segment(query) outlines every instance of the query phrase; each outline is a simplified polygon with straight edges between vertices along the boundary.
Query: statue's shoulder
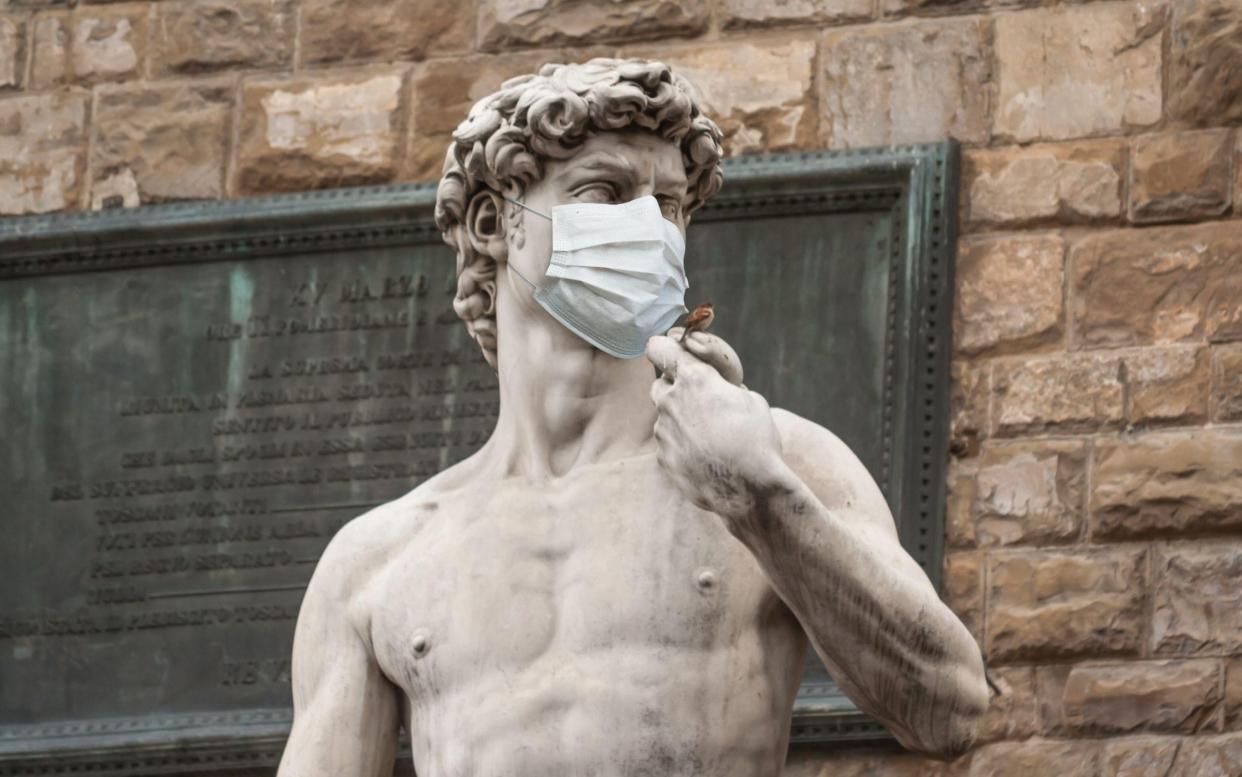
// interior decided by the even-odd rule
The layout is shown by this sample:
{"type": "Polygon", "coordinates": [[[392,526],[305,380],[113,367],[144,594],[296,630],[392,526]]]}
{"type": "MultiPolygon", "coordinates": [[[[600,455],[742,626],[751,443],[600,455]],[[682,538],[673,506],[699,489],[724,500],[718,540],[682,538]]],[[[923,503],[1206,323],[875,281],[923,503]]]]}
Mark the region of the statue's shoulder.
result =
{"type": "Polygon", "coordinates": [[[813,421],[781,408],[771,408],[772,417],[780,437],[783,449],[787,455],[809,456],[830,461],[854,458],[848,446],[833,432],[813,421]]]}

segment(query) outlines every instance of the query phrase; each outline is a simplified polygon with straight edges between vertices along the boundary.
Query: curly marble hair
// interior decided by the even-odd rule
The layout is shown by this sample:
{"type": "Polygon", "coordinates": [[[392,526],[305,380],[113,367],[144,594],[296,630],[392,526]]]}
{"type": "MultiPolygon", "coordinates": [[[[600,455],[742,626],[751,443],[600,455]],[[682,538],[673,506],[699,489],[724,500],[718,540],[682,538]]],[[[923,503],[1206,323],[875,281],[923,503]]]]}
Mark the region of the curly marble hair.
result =
{"type": "Polygon", "coordinates": [[[466,119],[454,131],[438,186],[435,219],[445,241],[457,250],[457,290],[453,306],[492,366],[496,366],[497,335],[494,308],[497,259],[484,252],[482,242],[472,239],[467,216],[472,201],[483,191],[518,196],[544,175],[544,161],[570,159],[592,133],[637,126],[680,145],[688,181],[688,214],[717,192],[723,181],[721,131],[702,111],[694,88],[665,64],[653,61],[598,58],[582,64],[546,64],[536,73],[507,80],[496,93],[475,102],[466,119]]]}

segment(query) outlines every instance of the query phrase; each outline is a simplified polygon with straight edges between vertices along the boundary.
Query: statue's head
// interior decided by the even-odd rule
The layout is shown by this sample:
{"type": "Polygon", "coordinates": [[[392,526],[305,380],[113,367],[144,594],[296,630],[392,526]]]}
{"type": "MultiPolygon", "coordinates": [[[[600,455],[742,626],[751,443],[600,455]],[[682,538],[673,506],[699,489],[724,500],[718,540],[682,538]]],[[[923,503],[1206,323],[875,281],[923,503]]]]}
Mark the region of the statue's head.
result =
{"type": "Polygon", "coordinates": [[[571,202],[623,202],[649,194],[655,196],[665,217],[684,230],[691,213],[718,190],[722,182],[720,129],[702,113],[693,87],[662,63],[639,60],[595,59],[583,64],[543,66],[538,73],[510,79],[495,93],[478,101],[454,132],[438,188],[435,218],[446,242],[457,251],[457,292],[453,305],[492,366],[496,367],[497,332],[495,314],[497,266],[510,261],[526,278],[538,277],[545,270],[551,247],[550,227],[540,218],[527,219],[515,200],[546,213],[555,205],[571,202]]]}

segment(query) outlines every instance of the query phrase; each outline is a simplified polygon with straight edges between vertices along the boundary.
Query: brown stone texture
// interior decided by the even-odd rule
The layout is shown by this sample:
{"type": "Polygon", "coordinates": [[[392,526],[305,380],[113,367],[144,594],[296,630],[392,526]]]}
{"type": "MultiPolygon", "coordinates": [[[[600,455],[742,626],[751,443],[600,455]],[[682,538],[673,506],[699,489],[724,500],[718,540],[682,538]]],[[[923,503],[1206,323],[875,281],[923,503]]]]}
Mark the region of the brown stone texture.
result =
{"type": "Polygon", "coordinates": [[[1225,710],[1224,725],[1226,729],[1231,730],[1242,728],[1242,657],[1235,656],[1225,660],[1224,706],[1225,710]]]}
{"type": "Polygon", "coordinates": [[[987,433],[990,389],[990,366],[984,363],[973,363],[960,359],[954,359],[951,364],[949,409],[950,417],[950,452],[955,458],[972,457],[978,452],[979,438],[987,433]]]}
{"type": "Polygon", "coordinates": [[[529,53],[516,55],[432,60],[418,66],[414,76],[411,113],[411,143],[402,177],[411,180],[438,180],[451,139],[451,133],[466,116],[473,103],[497,90],[506,79],[533,72],[550,57],[545,53],[529,53]]]}
{"type": "Polygon", "coordinates": [[[1099,352],[1001,360],[995,365],[993,377],[993,426],[996,433],[1002,435],[1047,432],[1075,432],[1090,431],[1118,426],[1124,417],[1124,391],[1122,361],[1116,354],[1099,352]]]}
{"type": "Polygon", "coordinates": [[[595,44],[600,42],[696,35],[708,28],[708,10],[706,0],[479,0],[478,39],[482,50],[491,51],[513,46],[595,44]]]}
{"type": "Polygon", "coordinates": [[[232,84],[203,85],[182,83],[168,86],[128,87],[114,91],[102,91],[97,98],[95,132],[91,153],[91,168],[96,188],[104,181],[123,182],[133,181],[140,202],[182,199],[209,199],[223,196],[227,138],[232,116],[232,84]]]}
{"type": "Polygon", "coordinates": [[[369,60],[422,59],[428,56],[470,51],[473,43],[475,17],[472,4],[465,4],[458,0],[305,0],[301,12],[301,60],[305,63],[318,63],[369,60]]]}
{"type": "Polygon", "coordinates": [[[175,0],[158,4],[151,36],[151,53],[154,71],[159,74],[197,73],[235,67],[270,68],[291,64],[294,45],[294,9],[290,0],[175,0]]]}
{"type": "Polygon", "coordinates": [[[1242,421],[1242,346],[1228,346],[1213,349],[1212,400],[1213,420],[1222,423],[1242,421]]]}
{"type": "Polygon", "coordinates": [[[0,91],[21,87],[25,63],[25,35],[26,23],[24,18],[0,15],[0,91]]]}
{"type": "Polygon", "coordinates": [[[346,186],[392,180],[398,168],[402,143],[403,72],[394,70],[325,78],[246,83],[242,99],[242,125],[237,164],[238,188],[246,193],[346,186]]]}
{"type": "Polygon", "coordinates": [[[1093,537],[1124,539],[1158,535],[1232,531],[1242,528],[1242,434],[1222,430],[1144,435],[1132,440],[1102,440],[1097,443],[1090,499],[1091,531],[1093,537]]]}
{"type": "Polygon", "coordinates": [[[989,677],[996,688],[992,695],[988,710],[978,724],[976,739],[978,744],[1008,739],[1022,739],[1039,733],[1041,729],[1035,681],[1035,670],[1031,667],[996,667],[988,669],[989,677]]]}
{"type": "Polygon", "coordinates": [[[821,45],[821,132],[825,143],[834,149],[943,140],[947,135],[972,144],[988,140],[987,114],[992,72],[986,25],[980,20],[954,19],[922,22],[917,24],[845,29],[826,33],[821,45]]]}
{"type": "Polygon", "coordinates": [[[1125,355],[1126,381],[1129,397],[1129,408],[1127,416],[1131,424],[1144,426],[1197,424],[1206,420],[1209,388],[1209,361],[1207,349],[1199,346],[1174,347],[1141,349],[1125,355]]]}
{"type": "Polygon", "coordinates": [[[1242,544],[1235,543],[1174,545],[1157,549],[1153,555],[1152,584],[1153,609],[1151,637],[1153,653],[1164,655],[1216,655],[1242,652],[1242,544]]]}
{"type": "Polygon", "coordinates": [[[958,351],[972,355],[1014,352],[1057,343],[1063,336],[1064,241],[1058,236],[1037,234],[966,239],[962,242],[957,261],[956,274],[957,289],[954,340],[958,351]]]}
{"type": "Polygon", "coordinates": [[[1233,136],[1229,130],[1207,130],[1201,131],[1142,136],[1134,141],[1130,193],[1130,219],[1138,223],[1185,220],[1222,214],[1229,209],[1233,184],[1232,176],[1233,136]]]}
{"type": "Polygon", "coordinates": [[[1234,0],[1178,0],[1172,4],[1173,19],[1170,52],[1168,113],[1175,121],[1194,126],[1225,126],[1242,121],[1242,5],[1234,0]]]}
{"type": "Polygon", "coordinates": [[[873,0],[779,0],[775,2],[768,0],[724,0],[721,7],[722,25],[725,29],[736,29],[746,27],[763,27],[794,23],[830,24],[868,19],[873,13],[873,0]]]}
{"type": "Polygon", "coordinates": [[[140,75],[145,52],[149,4],[144,3],[100,6],[85,6],[75,12],[71,19],[72,35],[71,50],[74,76],[79,82],[90,83],[131,79],[140,75]]]}
{"type": "Polygon", "coordinates": [[[1100,735],[1142,732],[1194,733],[1217,728],[1221,698],[1221,664],[1213,660],[1186,661],[1154,661],[1096,665],[1059,666],[1040,668],[1036,678],[1042,722],[1046,729],[1061,734],[1100,735]]]}
{"type": "Polygon", "coordinates": [[[994,553],[989,557],[987,577],[987,653],[990,659],[1001,661],[1134,653],[1142,641],[1142,606],[1144,598],[1144,552],[1129,548],[1095,548],[1077,551],[1028,550],[994,553]]]}
{"type": "Polygon", "coordinates": [[[1106,743],[1103,757],[1104,773],[1113,777],[1168,777],[1182,746],[1182,740],[1174,737],[1135,737],[1113,740],[1106,743]]]}
{"type": "Polygon", "coordinates": [[[1086,445],[1077,441],[1040,441],[1031,442],[987,443],[979,459],[973,500],[970,510],[978,545],[985,546],[1062,543],[1074,540],[1080,535],[1086,488],[1086,445]]]}
{"type": "Polygon", "coordinates": [[[970,765],[969,777],[1098,777],[1099,744],[1091,741],[1063,741],[1036,739],[1029,739],[1021,742],[1004,742],[984,746],[976,751],[970,765]]]}
{"type": "Polygon", "coordinates": [[[725,135],[725,149],[729,155],[769,150],[782,150],[813,145],[815,135],[814,80],[815,43],[811,40],[792,40],[774,45],[740,43],[670,50],[662,57],[665,61],[694,84],[702,94],[704,109],[720,126],[725,135]]]}
{"type": "Polygon", "coordinates": [[[977,465],[974,461],[962,462],[955,460],[950,463],[946,492],[946,544],[952,548],[964,548],[976,546],[976,534],[972,511],[977,489],[977,465]]]}
{"type": "Polygon", "coordinates": [[[81,93],[60,92],[50,94],[6,99],[3,103],[4,111],[0,113],[0,215],[47,212],[76,207],[79,202],[85,163],[86,130],[89,96],[81,93]]]}
{"type": "Polygon", "coordinates": [[[877,753],[825,752],[792,748],[780,777],[965,777],[965,763],[945,763],[934,759],[899,753],[877,753]]]}
{"type": "Polygon", "coordinates": [[[1120,141],[1090,141],[1084,142],[974,150],[964,153],[963,186],[967,194],[965,220],[972,225],[1015,227],[1046,223],[1082,223],[1117,219],[1122,213],[1121,190],[1127,162],[1128,147],[1120,141]]]}
{"type": "Polygon", "coordinates": [[[1226,736],[1206,737],[1185,740],[1172,769],[1166,777],[1234,777],[1242,774],[1242,735],[1227,735],[1226,736]]]}
{"type": "Polygon", "coordinates": [[[983,595],[982,586],[983,564],[982,555],[978,553],[966,552],[948,554],[945,561],[943,591],[944,600],[963,622],[979,642],[982,636],[982,607],[983,595]]]}
{"type": "Polygon", "coordinates": [[[69,53],[70,17],[68,13],[58,12],[37,15],[32,24],[32,57],[30,73],[30,89],[44,89],[65,83],[68,79],[70,71],[69,53]]]}
{"type": "Polygon", "coordinates": [[[1162,36],[1166,16],[1164,6],[1151,3],[1095,3],[1049,10],[1043,9],[997,15],[995,21],[995,48],[998,60],[997,99],[992,130],[996,136],[1011,141],[1058,140],[1112,133],[1129,128],[1151,126],[1160,120],[1162,109],[1162,36]]]}
{"type": "Polygon", "coordinates": [[[1088,236],[1070,246],[1070,310],[1077,344],[1082,347],[1105,347],[1196,339],[1226,340],[1242,338],[1242,221],[1225,221],[1186,226],[1110,231],[1088,236]]]}

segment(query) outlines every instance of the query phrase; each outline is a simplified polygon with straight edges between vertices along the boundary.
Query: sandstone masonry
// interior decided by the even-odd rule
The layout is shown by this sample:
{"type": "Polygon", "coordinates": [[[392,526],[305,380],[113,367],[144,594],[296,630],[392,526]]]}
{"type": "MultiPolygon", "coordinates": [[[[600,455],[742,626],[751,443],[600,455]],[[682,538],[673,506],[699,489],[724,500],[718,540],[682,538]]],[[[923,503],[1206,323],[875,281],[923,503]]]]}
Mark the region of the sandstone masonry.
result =
{"type": "Polygon", "coordinates": [[[792,749],[786,774],[795,777],[1192,777],[1242,774],[1242,130],[1242,2],[1225,0],[124,0],[0,0],[0,215],[9,216],[437,178],[453,128],[475,100],[543,63],[613,55],[664,58],[694,79],[734,154],[958,139],[962,153],[953,350],[944,596],[980,642],[997,689],[974,751],[948,764],[890,751],[792,749]]]}

